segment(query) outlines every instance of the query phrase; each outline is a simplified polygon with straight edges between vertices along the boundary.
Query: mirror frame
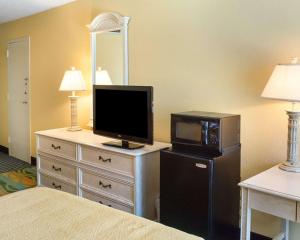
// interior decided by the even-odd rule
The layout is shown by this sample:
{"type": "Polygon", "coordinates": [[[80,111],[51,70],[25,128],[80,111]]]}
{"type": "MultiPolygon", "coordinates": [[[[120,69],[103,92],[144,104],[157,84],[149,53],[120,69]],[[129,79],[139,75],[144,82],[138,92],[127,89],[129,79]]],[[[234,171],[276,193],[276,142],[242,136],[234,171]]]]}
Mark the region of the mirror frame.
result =
{"type": "MultiPolygon", "coordinates": [[[[120,31],[121,34],[123,34],[123,70],[124,74],[123,85],[129,85],[129,66],[128,43],[128,26],[130,17],[124,16],[118,13],[114,12],[106,12],[100,14],[94,18],[92,22],[87,26],[91,35],[91,55],[92,77],[92,84],[91,89],[93,92],[93,86],[96,82],[96,72],[97,68],[96,63],[96,38],[97,34],[108,32],[120,31]]],[[[93,98],[91,93],[91,99],[90,120],[87,126],[91,128],[93,127],[93,98]]]]}
{"type": "Polygon", "coordinates": [[[96,44],[96,38],[97,34],[108,32],[120,31],[121,34],[123,34],[123,59],[124,57],[123,64],[124,64],[123,69],[124,74],[123,85],[129,85],[129,67],[128,44],[128,24],[131,17],[123,16],[119,13],[113,12],[105,12],[107,13],[102,13],[94,18],[90,25],[88,25],[89,30],[91,34],[91,43],[92,77],[92,85],[94,85],[96,81],[96,44]]]}

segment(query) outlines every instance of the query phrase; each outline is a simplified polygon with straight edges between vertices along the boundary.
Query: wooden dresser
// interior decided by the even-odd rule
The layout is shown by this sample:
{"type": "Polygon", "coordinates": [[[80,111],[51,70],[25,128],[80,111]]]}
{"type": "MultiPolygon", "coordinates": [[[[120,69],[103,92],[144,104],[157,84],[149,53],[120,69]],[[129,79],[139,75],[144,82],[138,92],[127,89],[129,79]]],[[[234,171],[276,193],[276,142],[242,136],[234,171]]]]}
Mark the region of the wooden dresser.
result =
{"type": "Polygon", "coordinates": [[[36,132],[37,142],[37,155],[38,185],[41,185],[71,193],[106,205],[121,210],[154,220],[157,219],[156,201],[159,196],[159,163],[160,150],[171,146],[167,143],[155,142],[153,146],[147,145],[143,148],[135,150],[128,150],[110,147],[102,145],[103,142],[111,141],[112,139],[100,136],[94,135],[92,131],[84,130],[76,132],[71,132],[64,129],[55,129],[36,132]]]}

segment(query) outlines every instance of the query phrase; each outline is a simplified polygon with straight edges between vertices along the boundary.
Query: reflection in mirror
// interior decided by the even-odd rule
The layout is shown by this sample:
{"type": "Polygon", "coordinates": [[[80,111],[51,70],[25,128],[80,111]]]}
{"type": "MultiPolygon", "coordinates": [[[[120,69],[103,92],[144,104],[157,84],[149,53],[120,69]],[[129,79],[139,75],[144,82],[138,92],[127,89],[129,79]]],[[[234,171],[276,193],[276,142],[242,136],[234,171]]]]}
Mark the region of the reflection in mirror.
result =
{"type": "MultiPolygon", "coordinates": [[[[98,73],[100,67],[100,69],[107,72],[104,74],[109,76],[111,80],[111,84],[116,85],[124,85],[124,69],[123,42],[122,35],[119,30],[115,32],[109,32],[98,34],[96,36],[96,68],[98,73]]],[[[97,78],[97,72],[96,75],[96,85],[101,84],[97,78]]],[[[106,85],[108,80],[105,80],[106,85]]]]}
{"type": "Polygon", "coordinates": [[[105,70],[103,70],[99,67],[96,72],[96,79],[95,84],[98,85],[112,85],[112,82],[110,77],[107,71],[105,70]]]}

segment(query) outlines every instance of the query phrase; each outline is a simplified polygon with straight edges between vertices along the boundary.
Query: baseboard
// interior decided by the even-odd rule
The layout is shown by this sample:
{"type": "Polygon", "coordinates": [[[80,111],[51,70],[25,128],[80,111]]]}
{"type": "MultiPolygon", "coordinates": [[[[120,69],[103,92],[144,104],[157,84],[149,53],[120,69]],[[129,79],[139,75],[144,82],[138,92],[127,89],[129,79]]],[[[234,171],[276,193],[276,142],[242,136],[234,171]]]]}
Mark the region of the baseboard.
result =
{"type": "MultiPolygon", "coordinates": [[[[0,152],[7,154],[9,153],[9,149],[8,148],[1,145],[0,146],[0,152]]],[[[31,157],[31,164],[32,166],[36,166],[36,161],[37,163],[36,157],[31,157]]]]}
{"type": "Polygon", "coordinates": [[[251,232],[251,240],[272,240],[272,238],[261,235],[253,232],[251,232]]]}
{"type": "Polygon", "coordinates": [[[0,145],[0,152],[7,154],[9,153],[9,149],[7,147],[0,145]]]}
{"type": "Polygon", "coordinates": [[[31,164],[32,166],[36,166],[37,161],[36,157],[32,157],[31,155],[31,164]]]}

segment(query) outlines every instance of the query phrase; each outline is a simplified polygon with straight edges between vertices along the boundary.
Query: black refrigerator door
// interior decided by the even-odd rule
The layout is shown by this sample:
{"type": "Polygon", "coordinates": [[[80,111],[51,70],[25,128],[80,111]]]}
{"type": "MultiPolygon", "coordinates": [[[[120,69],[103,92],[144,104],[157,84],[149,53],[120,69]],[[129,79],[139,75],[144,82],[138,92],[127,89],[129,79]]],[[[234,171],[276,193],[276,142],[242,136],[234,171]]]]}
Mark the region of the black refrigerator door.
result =
{"type": "Polygon", "coordinates": [[[184,154],[177,153],[170,150],[161,150],[160,167],[160,221],[164,224],[181,230],[190,233],[203,237],[207,239],[210,238],[211,232],[211,195],[212,173],[212,167],[213,161],[201,158],[189,156],[184,154]]]}

